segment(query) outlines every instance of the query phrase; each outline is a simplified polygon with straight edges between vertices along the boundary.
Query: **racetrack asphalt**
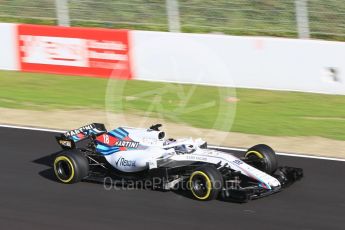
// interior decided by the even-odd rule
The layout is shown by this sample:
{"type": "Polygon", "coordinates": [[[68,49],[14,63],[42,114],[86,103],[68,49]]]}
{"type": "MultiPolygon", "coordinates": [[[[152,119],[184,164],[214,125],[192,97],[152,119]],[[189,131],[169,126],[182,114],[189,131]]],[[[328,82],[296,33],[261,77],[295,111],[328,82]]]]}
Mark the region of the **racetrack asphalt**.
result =
{"type": "Polygon", "coordinates": [[[217,229],[314,229],[344,229],[345,223],[345,162],[294,157],[278,156],[280,164],[303,168],[305,176],[302,180],[281,192],[267,197],[242,204],[219,201],[200,202],[173,192],[162,192],[146,190],[106,190],[102,184],[98,184],[83,182],[71,185],[62,184],[55,181],[54,174],[49,164],[49,155],[60,150],[55,142],[54,133],[10,128],[0,128],[1,178],[0,189],[0,229],[139,229],[217,229]]]}

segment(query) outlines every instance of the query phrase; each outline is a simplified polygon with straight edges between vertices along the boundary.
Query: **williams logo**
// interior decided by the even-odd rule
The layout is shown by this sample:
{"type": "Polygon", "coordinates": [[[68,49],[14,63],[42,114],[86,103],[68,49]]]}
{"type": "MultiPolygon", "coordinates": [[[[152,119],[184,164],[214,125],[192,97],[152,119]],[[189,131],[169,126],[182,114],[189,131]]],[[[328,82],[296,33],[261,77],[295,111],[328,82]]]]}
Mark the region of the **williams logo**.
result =
{"type": "Polygon", "coordinates": [[[139,142],[129,141],[125,141],[122,140],[118,141],[114,144],[117,146],[122,147],[137,148],[139,146],[139,142]]]}
{"type": "Polygon", "coordinates": [[[131,160],[127,160],[122,157],[121,157],[115,162],[116,164],[116,166],[129,167],[136,167],[136,161],[131,160]]]}

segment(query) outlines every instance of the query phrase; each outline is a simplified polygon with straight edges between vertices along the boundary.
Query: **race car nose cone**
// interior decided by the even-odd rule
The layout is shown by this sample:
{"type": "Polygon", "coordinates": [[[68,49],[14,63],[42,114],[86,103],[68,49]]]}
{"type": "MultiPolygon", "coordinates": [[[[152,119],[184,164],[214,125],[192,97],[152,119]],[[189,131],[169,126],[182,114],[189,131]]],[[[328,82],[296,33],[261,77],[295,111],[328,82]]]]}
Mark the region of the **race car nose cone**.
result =
{"type": "Polygon", "coordinates": [[[276,179],[275,179],[271,181],[270,180],[269,185],[272,187],[277,187],[281,186],[280,182],[276,179]]]}

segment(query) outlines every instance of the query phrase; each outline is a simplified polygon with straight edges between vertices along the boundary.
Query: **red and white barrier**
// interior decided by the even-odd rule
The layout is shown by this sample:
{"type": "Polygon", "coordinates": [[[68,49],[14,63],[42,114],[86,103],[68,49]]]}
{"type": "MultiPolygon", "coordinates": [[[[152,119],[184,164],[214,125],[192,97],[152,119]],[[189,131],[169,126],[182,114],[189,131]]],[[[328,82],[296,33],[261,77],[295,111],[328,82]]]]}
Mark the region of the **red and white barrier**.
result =
{"type": "Polygon", "coordinates": [[[130,63],[130,53],[129,34],[128,30],[118,30],[87,28],[65,27],[0,23],[0,69],[50,73],[84,76],[103,77],[107,78],[112,77],[127,79],[132,78],[130,63]]]}
{"type": "Polygon", "coordinates": [[[113,75],[115,69],[119,74],[115,77],[128,79],[131,78],[129,48],[128,30],[119,30],[87,28],[65,27],[51,26],[29,25],[18,25],[18,37],[19,65],[21,71],[41,72],[83,76],[108,77],[113,75]]]}
{"type": "Polygon", "coordinates": [[[233,36],[205,34],[190,34],[144,31],[136,31],[89,28],[65,27],[0,23],[0,69],[50,73],[110,78],[135,79],[155,81],[166,81],[237,87],[326,93],[331,94],[345,94],[345,64],[344,60],[345,46],[344,42],[255,37],[233,36]]]}

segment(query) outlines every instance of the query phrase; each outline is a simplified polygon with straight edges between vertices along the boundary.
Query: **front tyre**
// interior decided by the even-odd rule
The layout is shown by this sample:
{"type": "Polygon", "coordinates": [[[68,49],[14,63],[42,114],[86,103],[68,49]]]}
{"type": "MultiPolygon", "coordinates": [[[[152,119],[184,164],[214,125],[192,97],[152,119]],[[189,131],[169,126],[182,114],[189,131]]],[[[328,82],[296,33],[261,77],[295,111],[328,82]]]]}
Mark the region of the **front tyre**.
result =
{"type": "Polygon", "coordinates": [[[190,176],[188,181],[188,185],[193,197],[198,200],[204,201],[209,200],[216,199],[223,186],[223,180],[222,176],[218,170],[213,166],[209,165],[199,168],[192,172],[191,176],[190,176]]]}
{"type": "Polygon", "coordinates": [[[64,151],[56,156],[54,160],[54,171],[57,178],[60,182],[68,184],[76,183],[80,181],[88,175],[89,169],[89,164],[87,158],[81,153],[77,151],[64,151]]]}
{"type": "Polygon", "coordinates": [[[245,157],[250,163],[251,165],[260,170],[269,174],[273,174],[277,169],[278,167],[278,163],[275,151],[270,147],[264,144],[260,144],[254,146],[247,150],[245,157]]]}

